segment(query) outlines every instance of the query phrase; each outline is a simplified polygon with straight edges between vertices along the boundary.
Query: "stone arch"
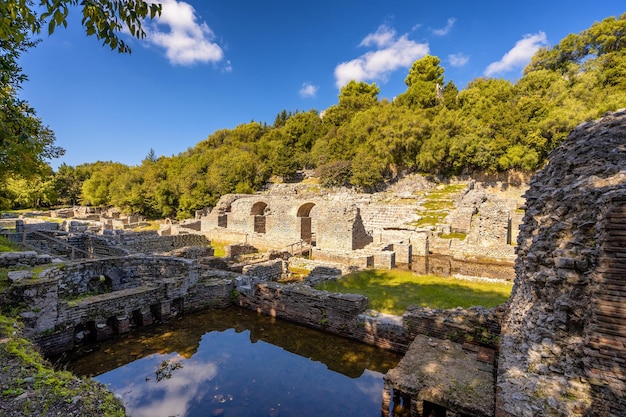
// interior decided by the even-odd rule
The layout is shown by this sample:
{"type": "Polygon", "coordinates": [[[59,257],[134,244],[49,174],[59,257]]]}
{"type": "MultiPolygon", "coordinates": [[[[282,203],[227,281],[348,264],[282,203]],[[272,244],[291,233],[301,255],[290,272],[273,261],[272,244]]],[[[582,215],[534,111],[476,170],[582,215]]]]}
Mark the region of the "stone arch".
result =
{"type": "Polygon", "coordinates": [[[301,240],[305,241],[314,246],[315,240],[315,233],[313,227],[311,215],[311,211],[315,205],[315,203],[307,202],[309,203],[302,204],[298,209],[297,214],[298,222],[298,226],[300,230],[300,236],[301,240]]]}
{"type": "Polygon", "coordinates": [[[259,233],[266,234],[266,213],[268,210],[268,204],[264,202],[260,201],[253,204],[251,209],[250,214],[254,219],[253,226],[254,224],[254,232],[259,233]]]}
{"type": "Polygon", "coordinates": [[[113,290],[113,282],[111,278],[103,275],[99,275],[92,278],[88,281],[87,286],[87,294],[93,295],[109,293],[113,290]]]}

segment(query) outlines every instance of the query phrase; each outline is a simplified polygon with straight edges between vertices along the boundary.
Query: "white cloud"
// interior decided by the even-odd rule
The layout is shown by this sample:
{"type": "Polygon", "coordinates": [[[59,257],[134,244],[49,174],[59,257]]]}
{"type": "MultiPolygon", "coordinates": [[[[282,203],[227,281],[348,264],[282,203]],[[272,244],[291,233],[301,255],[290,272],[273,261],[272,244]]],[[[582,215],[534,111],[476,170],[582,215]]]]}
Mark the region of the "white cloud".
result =
{"type": "Polygon", "coordinates": [[[531,59],[534,54],[543,46],[547,44],[546,34],[540,31],[539,33],[525,35],[521,40],[517,41],[513,48],[503,56],[501,60],[492,63],[488,65],[484,73],[485,76],[491,76],[498,73],[507,72],[517,68],[523,68],[531,59]]]}
{"type": "Polygon", "coordinates": [[[363,46],[368,47],[374,45],[378,47],[378,48],[382,48],[392,44],[396,35],[396,31],[393,29],[385,25],[383,25],[378,28],[376,32],[372,34],[368,34],[361,42],[358,46],[363,46]]]}
{"type": "Polygon", "coordinates": [[[454,18],[449,18],[445,27],[440,29],[436,29],[432,30],[433,34],[439,36],[443,36],[449,33],[456,21],[456,19],[454,18]]]}
{"type": "Polygon", "coordinates": [[[413,62],[429,53],[429,47],[427,43],[418,43],[409,39],[406,34],[398,38],[395,30],[383,25],[375,33],[367,35],[359,45],[367,47],[376,46],[375,50],[369,51],[357,58],[337,65],[334,72],[337,88],[341,88],[351,80],[361,81],[374,80],[386,81],[389,74],[400,68],[409,68],[413,62]]]}
{"type": "Polygon", "coordinates": [[[171,356],[155,355],[151,358],[146,358],[145,362],[150,361],[154,363],[154,369],[158,368],[159,361],[167,360],[171,363],[182,362],[182,367],[172,372],[171,377],[161,383],[153,379],[142,381],[141,376],[130,377],[115,387],[115,392],[122,394],[127,411],[136,417],[166,417],[176,415],[185,415],[193,401],[199,394],[201,389],[218,375],[219,367],[218,363],[210,362],[184,361],[181,356],[171,356]]]}
{"type": "Polygon", "coordinates": [[[462,67],[466,65],[469,61],[469,57],[465,55],[462,53],[458,53],[456,54],[452,54],[448,55],[448,61],[452,67],[462,67]]]}
{"type": "Polygon", "coordinates": [[[196,63],[219,62],[225,57],[222,49],[214,40],[215,36],[213,32],[205,22],[198,23],[195,9],[189,3],[173,0],[162,0],[162,14],[153,20],[153,24],[148,28],[146,37],[147,41],[165,49],[168,60],[174,65],[191,65],[196,63]]]}
{"type": "Polygon", "coordinates": [[[315,97],[317,93],[318,89],[318,87],[307,82],[303,83],[301,88],[299,92],[300,96],[306,98],[311,97],[315,97]]]}

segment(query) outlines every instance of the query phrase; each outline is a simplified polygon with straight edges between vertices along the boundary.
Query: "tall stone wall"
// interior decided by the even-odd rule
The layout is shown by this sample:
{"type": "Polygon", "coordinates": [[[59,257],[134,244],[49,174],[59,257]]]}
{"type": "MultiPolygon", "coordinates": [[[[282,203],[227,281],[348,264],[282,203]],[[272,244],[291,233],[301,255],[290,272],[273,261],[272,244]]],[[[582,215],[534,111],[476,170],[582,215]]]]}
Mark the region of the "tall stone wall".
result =
{"type": "Polygon", "coordinates": [[[325,220],[318,225],[318,246],[321,248],[331,248],[335,250],[354,250],[363,248],[373,241],[372,237],[364,227],[359,208],[355,205],[346,206],[344,205],[327,205],[322,208],[320,216],[325,220]]]}
{"type": "Polygon", "coordinates": [[[498,393],[497,416],[625,416],[626,412],[626,233],[626,111],[620,111],[576,128],[562,145],[550,154],[548,165],[535,175],[526,194],[526,213],[519,233],[515,283],[509,303],[510,309],[503,325],[498,377],[498,393]]]}

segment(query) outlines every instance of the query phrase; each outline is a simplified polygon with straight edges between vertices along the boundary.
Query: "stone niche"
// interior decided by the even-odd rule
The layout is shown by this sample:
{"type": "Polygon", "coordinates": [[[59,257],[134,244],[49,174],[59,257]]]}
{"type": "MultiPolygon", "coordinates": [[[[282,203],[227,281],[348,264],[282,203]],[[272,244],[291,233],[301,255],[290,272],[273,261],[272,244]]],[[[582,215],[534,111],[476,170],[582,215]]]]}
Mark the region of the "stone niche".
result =
{"type": "Polygon", "coordinates": [[[526,212],[518,238],[515,284],[502,330],[498,380],[497,416],[626,416],[626,109],[578,126],[560,147],[551,153],[547,166],[535,175],[526,194],[526,212]]]}

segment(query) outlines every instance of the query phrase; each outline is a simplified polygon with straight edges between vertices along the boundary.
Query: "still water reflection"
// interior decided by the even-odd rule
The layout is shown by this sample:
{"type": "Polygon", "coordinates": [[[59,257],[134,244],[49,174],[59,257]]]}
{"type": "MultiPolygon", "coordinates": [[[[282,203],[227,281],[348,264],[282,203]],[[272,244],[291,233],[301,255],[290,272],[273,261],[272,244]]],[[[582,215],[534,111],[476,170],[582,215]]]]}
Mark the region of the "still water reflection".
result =
{"type": "Polygon", "coordinates": [[[123,401],[129,414],[134,417],[183,416],[300,416],[380,416],[383,386],[382,376],[389,369],[396,366],[400,359],[398,355],[290,323],[258,315],[247,310],[230,308],[175,318],[166,324],[143,329],[100,344],[90,353],[68,363],[66,368],[80,375],[89,376],[109,386],[123,401]]]}

